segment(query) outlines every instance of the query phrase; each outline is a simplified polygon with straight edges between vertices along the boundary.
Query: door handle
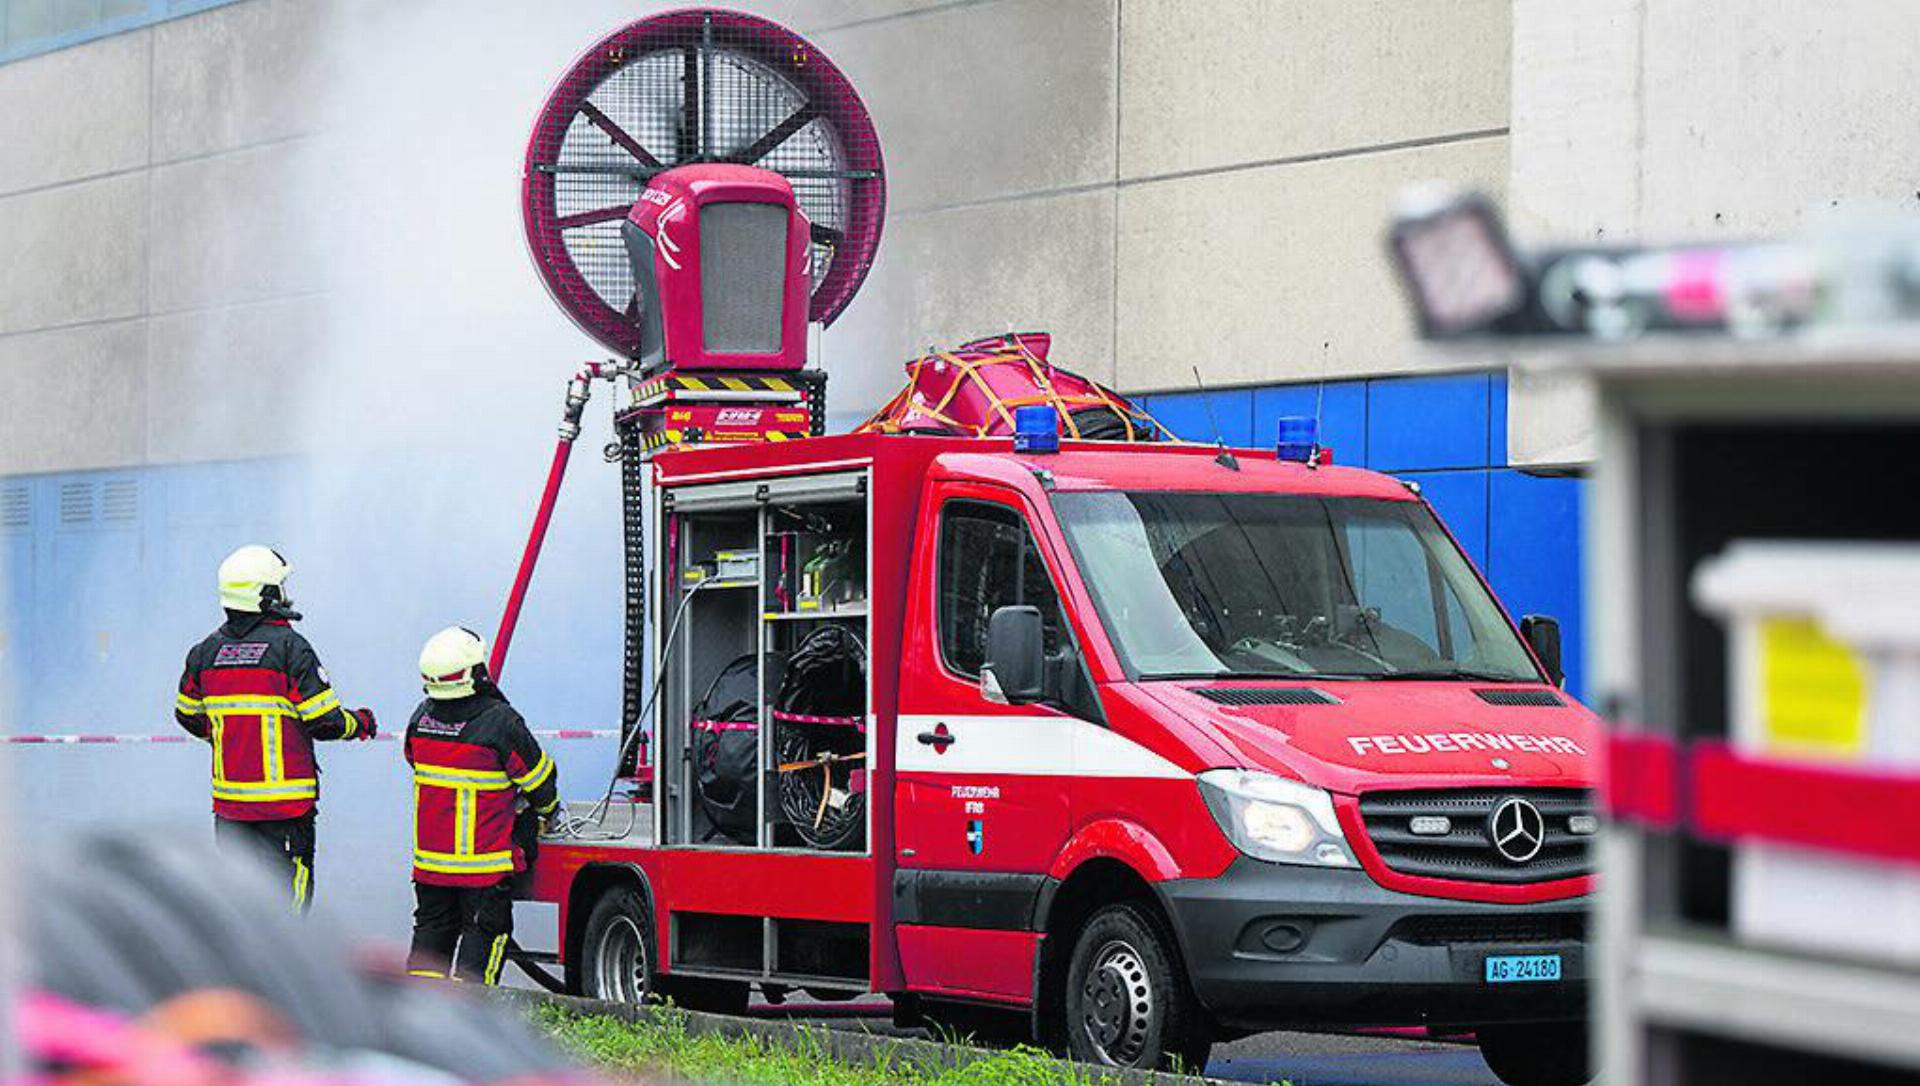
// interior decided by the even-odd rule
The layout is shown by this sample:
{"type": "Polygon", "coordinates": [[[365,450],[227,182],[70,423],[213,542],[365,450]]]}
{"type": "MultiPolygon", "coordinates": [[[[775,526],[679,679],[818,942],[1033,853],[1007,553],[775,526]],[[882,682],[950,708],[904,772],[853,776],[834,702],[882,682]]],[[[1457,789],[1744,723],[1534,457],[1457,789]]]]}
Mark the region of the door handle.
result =
{"type": "Polygon", "coordinates": [[[937,730],[920,732],[916,738],[919,743],[934,747],[938,753],[956,741],[956,737],[942,724],[937,730]]]}

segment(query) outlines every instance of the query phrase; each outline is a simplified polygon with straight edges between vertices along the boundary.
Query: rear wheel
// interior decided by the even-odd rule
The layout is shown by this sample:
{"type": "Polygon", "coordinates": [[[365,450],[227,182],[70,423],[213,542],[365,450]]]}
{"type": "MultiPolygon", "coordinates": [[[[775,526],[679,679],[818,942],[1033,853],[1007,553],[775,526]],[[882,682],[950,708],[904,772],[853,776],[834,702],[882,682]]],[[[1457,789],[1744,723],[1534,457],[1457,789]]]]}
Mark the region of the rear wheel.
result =
{"type": "Polygon", "coordinates": [[[1110,1066],[1145,1069],[1175,1068],[1197,1073],[1204,1069],[1211,1046],[1198,1009],[1179,970],[1177,956],[1153,915],[1140,904],[1128,902],[1104,907],[1091,916],[1077,937],[1066,977],[1067,1052],[1078,1060],[1110,1066]]]}
{"type": "Polygon", "coordinates": [[[601,895],[590,914],[581,945],[581,988],[587,997],[614,1002],[640,1004],[657,993],[656,957],[651,920],[642,895],[634,888],[622,887],[601,895]]]}
{"type": "Polygon", "coordinates": [[[1509,1086],[1581,1086],[1593,1078],[1587,1022],[1561,1022],[1493,1025],[1481,1027],[1476,1033],[1483,1058],[1496,1076],[1509,1086]]]}

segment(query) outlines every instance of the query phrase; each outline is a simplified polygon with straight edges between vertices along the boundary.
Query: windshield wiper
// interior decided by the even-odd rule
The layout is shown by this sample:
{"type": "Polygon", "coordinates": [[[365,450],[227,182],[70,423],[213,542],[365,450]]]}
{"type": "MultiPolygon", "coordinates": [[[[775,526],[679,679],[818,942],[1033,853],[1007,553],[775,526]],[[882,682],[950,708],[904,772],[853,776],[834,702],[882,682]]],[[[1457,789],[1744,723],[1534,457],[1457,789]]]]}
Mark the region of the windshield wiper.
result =
{"type": "Polygon", "coordinates": [[[1211,671],[1164,672],[1141,673],[1141,681],[1175,681],[1240,679],[1259,680],[1265,679],[1316,680],[1341,677],[1314,672],[1280,671],[1255,671],[1222,669],[1211,671]]]}
{"type": "Polygon", "coordinates": [[[1534,682],[1538,679],[1471,669],[1427,669],[1423,670],[1404,670],[1353,677],[1387,681],[1444,681],[1449,680],[1486,682],[1519,683],[1534,682]]]}

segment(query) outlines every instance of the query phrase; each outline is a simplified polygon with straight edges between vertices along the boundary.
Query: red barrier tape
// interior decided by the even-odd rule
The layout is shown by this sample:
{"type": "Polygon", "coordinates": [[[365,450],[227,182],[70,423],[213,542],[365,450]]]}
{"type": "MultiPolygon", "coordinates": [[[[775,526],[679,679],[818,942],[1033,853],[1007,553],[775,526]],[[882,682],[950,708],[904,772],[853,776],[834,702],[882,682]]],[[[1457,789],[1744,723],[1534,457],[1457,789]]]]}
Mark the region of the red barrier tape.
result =
{"type": "MultiPolygon", "coordinates": [[[[0,745],[106,745],[175,744],[199,741],[183,733],[176,734],[158,733],[154,734],[39,734],[0,736],[0,745]]],[[[548,729],[532,731],[537,738],[556,740],[576,740],[618,738],[621,733],[615,729],[548,729]]],[[[384,733],[375,737],[375,741],[399,741],[399,733],[384,733]]]]}
{"type": "Polygon", "coordinates": [[[1789,845],[1855,857],[1901,863],[1920,863],[1920,772],[1788,760],[1739,752],[1723,741],[1701,741],[1684,746],[1664,737],[1621,733],[1610,737],[1606,797],[1609,813],[1618,820],[1662,831],[1680,830],[1708,840],[1789,845]]]}
{"type": "Polygon", "coordinates": [[[1673,829],[1680,820],[1679,771],[1680,754],[1672,741],[1662,737],[1639,734],[1614,734],[1609,737],[1605,795],[1609,811],[1613,817],[1665,830],[1673,829]]]}
{"type": "Polygon", "coordinates": [[[1737,752],[1724,743],[1696,743],[1689,754],[1693,828],[1701,837],[1789,844],[1864,857],[1908,863],[1920,863],[1920,774],[1761,758],[1737,752]]]}

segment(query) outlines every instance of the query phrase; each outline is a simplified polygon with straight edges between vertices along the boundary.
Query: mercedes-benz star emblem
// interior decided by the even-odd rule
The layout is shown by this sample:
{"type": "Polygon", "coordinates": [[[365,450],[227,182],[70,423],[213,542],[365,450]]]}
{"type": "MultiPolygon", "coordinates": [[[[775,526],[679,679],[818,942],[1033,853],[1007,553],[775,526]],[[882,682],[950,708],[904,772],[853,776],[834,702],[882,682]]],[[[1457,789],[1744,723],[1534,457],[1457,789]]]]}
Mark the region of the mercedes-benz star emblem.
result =
{"type": "Polygon", "coordinates": [[[1496,850],[1507,860],[1516,864],[1526,863],[1539,853],[1544,843],[1545,829],[1544,818],[1532,803],[1517,797],[1509,797],[1498,802],[1488,819],[1488,836],[1496,850]]]}

